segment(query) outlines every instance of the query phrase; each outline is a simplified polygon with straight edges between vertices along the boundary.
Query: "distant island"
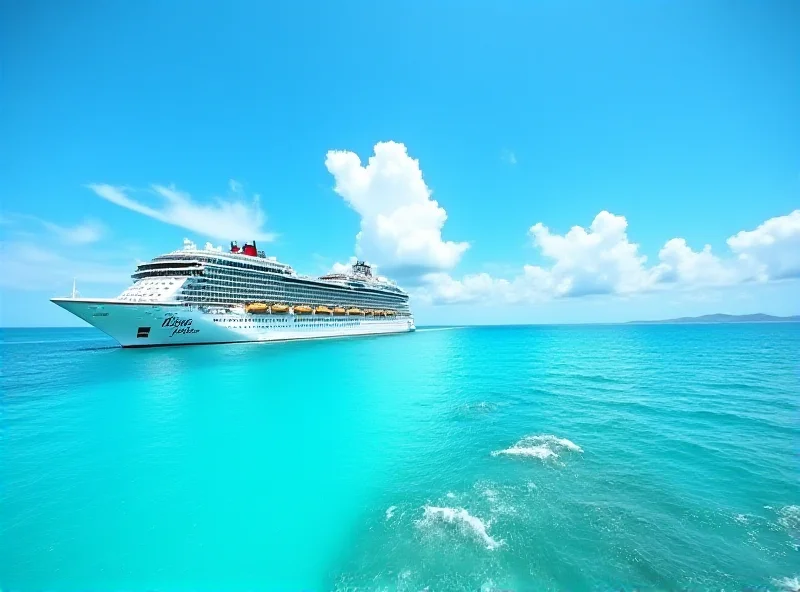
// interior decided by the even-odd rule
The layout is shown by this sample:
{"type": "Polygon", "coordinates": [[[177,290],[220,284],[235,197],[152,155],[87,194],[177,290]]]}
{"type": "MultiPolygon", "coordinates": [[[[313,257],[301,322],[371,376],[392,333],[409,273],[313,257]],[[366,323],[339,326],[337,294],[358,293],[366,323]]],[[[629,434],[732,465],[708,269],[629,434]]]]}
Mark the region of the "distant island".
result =
{"type": "Polygon", "coordinates": [[[627,324],[719,324],[724,323],[728,324],[741,323],[783,323],[800,322],[800,315],[782,317],[763,314],[757,314],[740,315],[718,314],[712,314],[695,317],[684,317],[664,320],[646,321],[633,321],[627,324]]]}

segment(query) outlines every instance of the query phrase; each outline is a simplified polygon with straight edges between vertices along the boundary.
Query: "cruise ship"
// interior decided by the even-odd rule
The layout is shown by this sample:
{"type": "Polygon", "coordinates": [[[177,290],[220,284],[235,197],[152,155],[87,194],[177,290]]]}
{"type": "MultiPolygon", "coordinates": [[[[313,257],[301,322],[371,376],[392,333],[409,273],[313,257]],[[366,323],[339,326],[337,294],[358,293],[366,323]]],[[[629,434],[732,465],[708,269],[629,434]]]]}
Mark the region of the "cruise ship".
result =
{"type": "Polygon", "coordinates": [[[131,347],[295,340],[302,339],[403,333],[415,330],[407,293],[390,280],[373,275],[369,265],[359,260],[348,273],[333,273],[316,278],[297,274],[291,267],[257,249],[255,241],[240,246],[233,241],[227,253],[208,244],[201,249],[187,239],[182,249],[158,256],[146,263],[139,264],[132,276],[134,283],[114,299],[80,298],[74,289],[71,297],[53,298],[53,302],[114,338],[123,347],[131,347]]]}

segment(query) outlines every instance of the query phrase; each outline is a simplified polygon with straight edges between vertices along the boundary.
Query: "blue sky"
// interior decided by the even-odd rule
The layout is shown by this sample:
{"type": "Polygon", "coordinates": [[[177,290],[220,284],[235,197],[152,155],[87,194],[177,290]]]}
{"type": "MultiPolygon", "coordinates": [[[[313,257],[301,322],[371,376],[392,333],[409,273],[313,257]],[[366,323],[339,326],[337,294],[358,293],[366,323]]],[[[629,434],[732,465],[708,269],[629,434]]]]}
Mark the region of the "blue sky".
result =
{"type": "Polygon", "coordinates": [[[0,324],[56,326],[77,322],[47,298],[68,293],[75,276],[83,296],[114,296],[123,290],[136,263],[180,246],[184,238],[216,244],[262,236],[259,246],[304,273],[319,274],[360,254],[412,290],[417,323],[624,321],[716,312],[800,314],[800,195],[800,6],[795,2],[470,2],[340,3],[30,2],[0,7],[0,49],[3,58],[0,223],[3,251],[0,324]]]}

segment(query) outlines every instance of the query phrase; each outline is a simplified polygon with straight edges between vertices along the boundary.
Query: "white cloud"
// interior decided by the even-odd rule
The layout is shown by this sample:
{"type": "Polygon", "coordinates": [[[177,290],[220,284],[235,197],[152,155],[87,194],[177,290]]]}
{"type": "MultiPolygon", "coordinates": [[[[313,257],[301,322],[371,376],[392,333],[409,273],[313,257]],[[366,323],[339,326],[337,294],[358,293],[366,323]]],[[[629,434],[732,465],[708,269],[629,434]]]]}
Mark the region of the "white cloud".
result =
{"type": "Polygon", "coordinates": [[[0,218],[0,225],[9,227],[9,232],[17,237],[24,237],[35,238],[41,242],[43,236],[55,238],[62,244],[71,245],[85,245],[100,241],[107,233],[107,228],[97,220],[88,219],[74,226],[65,226],[31,215],[25,214],[11,213],[4,217],[0,218]],[[40,226],[48,232],[44,234],[35,226],[40,226]]]}
{"type": "Polygon", "coordinates": [[[101,223],[92,220],[88,220],[78,225],[70,227],[61,226],[54,223],[42,220],[43,226],[57,236],[63,242],[70,244],[88,244],[96,242],[102,238],[106,232],[105,228],[101,223]]]}
{"type": "Polygon", "coordinates": [[[345,274],[351,272],[352,264],[345,263],[335,262],[330,269],[330,273],[335,274],[345,274]]]}
{"type": "Polygon", "coordinates": [[[232,195],[227,198],[215,198],[212,203],[202,204],[194,202],[189,194],[178,190],[173,186],[152,185],[151,189],[160,199],[160,203],[154,207],[136,200],[129,196],[130,189],[106,184],[91,184],[87,186],[103,199],[120,206],[160,221],[187,229],[208,237],[227,240],[238,237],[242,237],[248,240],[270,241],[274,239],[274,235],[263,230],[266,218],[260,207],[258,194],[248,201],[242,193],[241,183],[231,180],[229,184],[232,195]]]}
{"type": "Polygon", "coordinates": [[[731,285],[752,277],[747,271],[734,260],[723,260],[713,254],[710,245],[705,245],[702,251],[693,251],[683,238],[674,238],[669,240],[659,252],[660,264],[653,269],[653,279],[656,284],[674,284],[691,287],[731,285]]]}
{"type": "Polygon", "coordinates": [[[787,215],[771,218],[760,225],[753,231],[742,231],[727,239],[727,243],[731,250],[738,255],[742,261],[759,266],[759,273],[768,278],[781,279],[800,277],[800,210],[796,210],[787,215]]]}
{"type": "Polygon", "coordinates": [[[344,263],[338,262],[334,262],[329,271],[329,273],[335,273],[340,274],[349,273],[352,267],[357,261],[356,257],[351,257],[348,261],[344,263]]]}
{"type": "Polygon", "coordinates": [[[470,245],[465,242],[444,241],[442,237],[442,229],[447,218],[446,212],[431,196],[432,192],[424,182],[418,161],[409,156],[403,143],[382,142],[375,145],[373,154],[365,167],[356,153],[345,151],[328,151],[325,165],[336,181],[334,189],[361,217],[361,228],[356,238],[355,252],[358,256],[375,262],[393,273],[421,273],[452,269],[470,245]]]}
{"type": "Polygon", "coordinates": [[[121,287],[131,282],[131,274],[134,267],[134,262],[109,263],[76,256],[67,256],[58,250],[37,245],[27,241],[1,242],[2,260],[0,267],[0,286],[16,290],[52,290],[55,297],[57,290],[63,290],[70,286],[74,277],[80,283],[114,285],[121,287]]]}
{"type": "MultiPolygon", "coordinates": [[[[347,274],[351,272],[353,266],[359,260],[354,256],[349,258],[346,262],[334,262],[327,271],[327,273],[347,274]]],[[[366,262],[370,267],[372,276],[384,279],[388,279],[379,275],[379,266],[373,263],[366,261],[366,262]]]]}
{"type": "Polygon", "coordinates": [[[529,228],[534,242],[544,256],[555,261],[548,271],[550,282],[557,296],[576,296],[614,292],[627,293],[639,291],[647,286],[649,279],[644,267],[647,258],[638,253],[638,245],[629,241],[626,233],[627,221],[624,216],[618,216],[602,210],[594,219],[588,230],[576,225],[563,236],[554,234],[540,222],[529,228]]]}
{"type": "Polygon", "coordinates": [[[479,299],[508,301],[512,293],[511,284],[508,280],[494,278],[487,273],[483,273],[467,275],[460,280],[454,279],[447,273],[440,272],[423,275],[423,287],[415,294],[424,301],[429,302],[452,304],[468,303],[479,299]]]}
{"type": "Polygon", "coordinates": [[[0,287],[18,291],[47,290],[53,295],[65,295],[67,289],[71,288],[73,277],[83,284],[121,287],[130,283],[134,262],[125,249],[98,249],[90,245],[101,239],[106,233],[105,227],[97,221],[89,220],[74,226],[64,226],[26,214],[12,214],[3,220],[9,231],[0,243],[0,287]]]}
{"type": "Polygon", "coordinates": [[[238,195],[242,194],[243,190],[243,187],[241,183],[233,179],[229,179],[229,187],[231,192],[238,195]]]}
{"type": "Polygon", "coordinates": [[[709,244],[700,251],[693,251],[682,237],[669,240],[659,252],[659,262],[651,267],[647,267],[647,258],[639,253],[639,246],[628,239],[626,218],[603,211],[597,215],[587,230],[577,225],[563,235],[554,234],[540,222],[529,229],[535,245],[553,263],[547,267],[528,265],[516,276],[509,280],[495,278],[487,274],[468,275],[459,280],[446,273],[426,274],[417,296],[430,303],[503,302],[507,303],[534,302],[555,298],[602,294],[630,295],[644,292],[671,289],[690,290],[708,286],[724,287],[751,281],[766,281],[800,277],[800,211],[768,220],[753,231],[743,231],[727,239],[733,255],[723,258],[714,255],[709,244]]]}
{"type": "Polygon", "coordinates": [[[516,165],[518,161],[516,156],[514,152],[508,149],[504,149],[501,154],[501,159],[511,165],[516,165]]]}
{"type": "Polygon", "coordinates": [[[444,272],[427,274],[422,279],[422,285],[414,291],[415,298],[430,304],[461,304],[477,302],[490,305],[505,304],[540,303],[557,296],[558,291],[553,282],[552,274],[538,266],[524,265],[521,273],[511,279],[497,278],[487,273],[469,274],[459,280],[444,272]]]}

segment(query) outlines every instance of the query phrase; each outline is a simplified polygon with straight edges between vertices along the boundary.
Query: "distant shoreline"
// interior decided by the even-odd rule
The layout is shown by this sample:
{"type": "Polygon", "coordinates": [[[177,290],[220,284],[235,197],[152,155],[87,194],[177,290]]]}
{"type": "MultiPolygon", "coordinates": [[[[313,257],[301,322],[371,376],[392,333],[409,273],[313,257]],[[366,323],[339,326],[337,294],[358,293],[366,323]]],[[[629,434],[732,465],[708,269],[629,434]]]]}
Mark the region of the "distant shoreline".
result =
{"type": "Polygon", "coordinates": [[[761,321],[698,321],[692,322],[672,320],[665,320],[663,321],[633,321],[618,323],[590,323],[593,324],[618,325],[729,325],[764,324],[793,324],[800,323],[800,320],[761,321]]]}
{"type": "Polygon", "coordinates": [[[764,314],[736,315],[721,314],[704,315],[695,317],[683,317],[663,320],[645,321],[631,321],[625,324],[722,324],[789,323],[795,323],[800,322],[800,316],[790,316],[782,317],[764,314]]]}

